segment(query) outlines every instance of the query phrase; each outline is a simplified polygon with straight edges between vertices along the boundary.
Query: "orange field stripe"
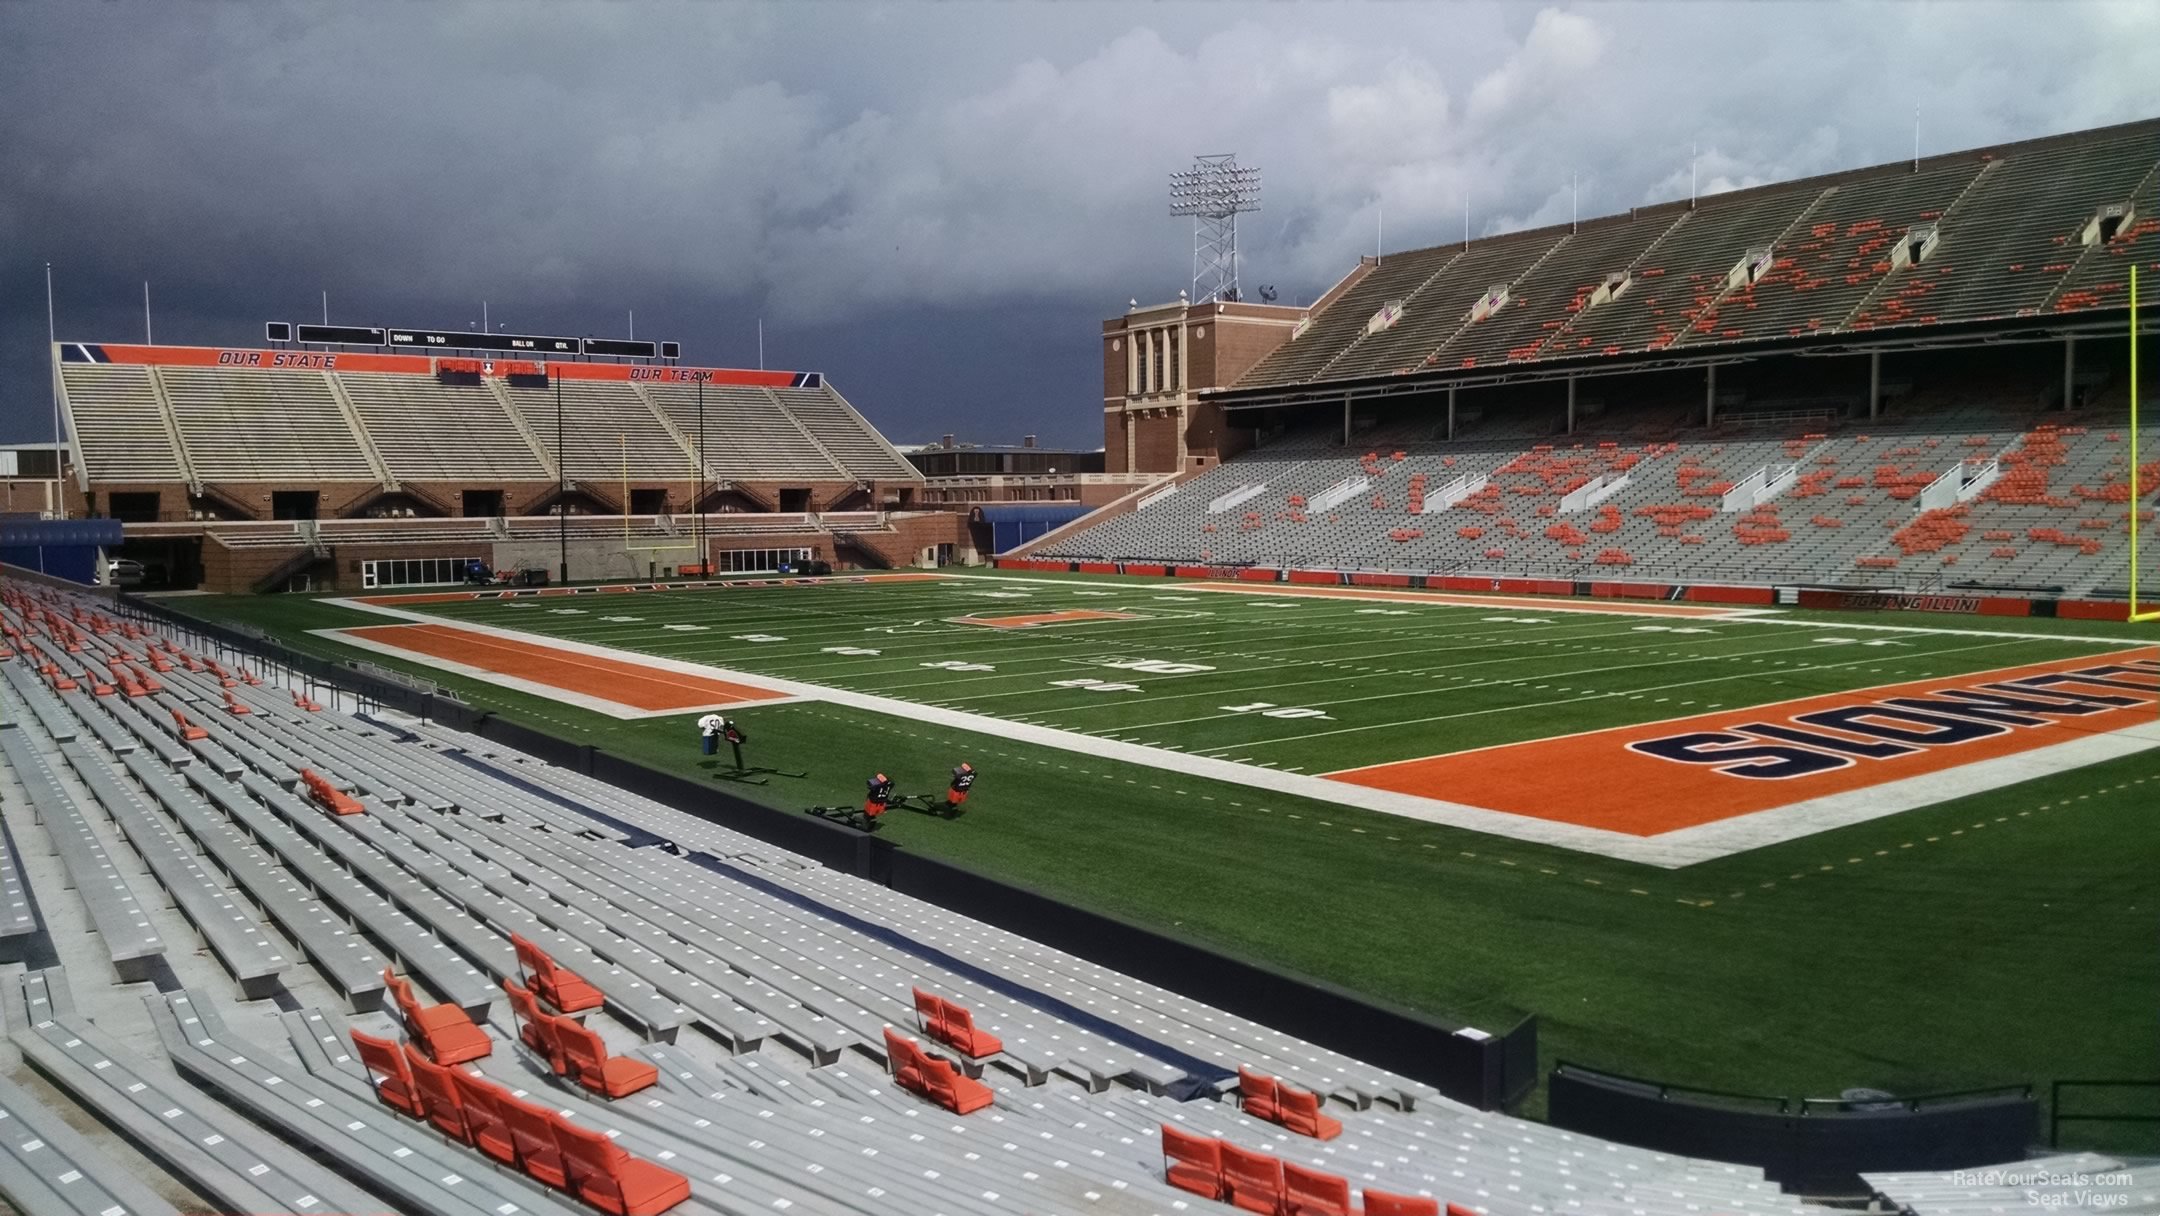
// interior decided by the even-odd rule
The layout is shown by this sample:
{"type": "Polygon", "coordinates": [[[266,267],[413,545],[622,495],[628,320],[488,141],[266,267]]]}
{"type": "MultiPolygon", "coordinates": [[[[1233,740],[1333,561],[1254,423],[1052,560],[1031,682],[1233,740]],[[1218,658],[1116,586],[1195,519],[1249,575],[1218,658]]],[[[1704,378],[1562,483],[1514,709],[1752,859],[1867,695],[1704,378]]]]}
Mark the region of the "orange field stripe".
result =
{"type": "MultiPolygon", "coordinates": [[[[1324,776],[1346,783],[1640,836],[1655,835],[2061,743],[2152,721],[2160,690],[2137,680],[2150,692],[2107,687],[2105,694],[2136,699],[2138,704],[2061,717],[1948,746],[1927,746],[1882,759],[1858,758],[1840,768],[1783,779],[1746,778],[1629,749],[1630,744],[1694,734],[1721,734],[1743,725],[1767,724],[1780,729],[1802,729],[1858,745],[1881,742],[1867,734],[1792,722],[1803,715],[1873,704],[1885,700],[2126,663],[2150,654],[2149,648],[1890,685],[1335,772],[1324,776]]],[[[2063,697],[2103,692],[2098,688],[2063,685],[2063,697]]],[[[2160,669],[2143,668],[2145,680],[2160,678],[2160,669]]],[[[1784,739],[1750,740],[1775,746],[1784,739]]]]}
{"type": "Polygon", "coordinates": [[[1736,614],[1733,607],[1554,597],[1546,598],[1429,591],[1414,589],[1331,587],[1295,584],[1180,582],[1174,589],[1243,594],[1272,598],[1303,597],[1372,600],[1463,607],[1671,617],[1730,617],[1736,614]]]}
{"type": "Polygon", "coordinates": [[[557,647],[483,634],[449,625],[402,624],[360,627],[344,631],[346,635],[598,699],[645,710],[667,711],[781,699],[784,694],[757,687],[585,654],[557,647]]]}

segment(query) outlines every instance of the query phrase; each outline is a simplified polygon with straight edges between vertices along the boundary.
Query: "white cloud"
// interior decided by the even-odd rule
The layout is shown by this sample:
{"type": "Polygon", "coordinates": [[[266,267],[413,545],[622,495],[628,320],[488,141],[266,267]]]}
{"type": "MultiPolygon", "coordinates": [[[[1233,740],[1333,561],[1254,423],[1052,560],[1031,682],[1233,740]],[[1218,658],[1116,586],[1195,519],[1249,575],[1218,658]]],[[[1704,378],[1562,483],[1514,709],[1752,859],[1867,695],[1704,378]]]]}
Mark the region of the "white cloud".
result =
{"type": "Polygon", "coordinates": [[[1469,95],[1468,114],[1473,121],[1488,124],[1504,119],[1514,109],[1527,105],[1549,108],[1594,103],[1606,92],[1591,73],[1609,41],[1606,31],[1585,15],[1547,8],[1537,13],[1530,31],[1520,47],[1503,64],[1479,80],[1469,95]]]}

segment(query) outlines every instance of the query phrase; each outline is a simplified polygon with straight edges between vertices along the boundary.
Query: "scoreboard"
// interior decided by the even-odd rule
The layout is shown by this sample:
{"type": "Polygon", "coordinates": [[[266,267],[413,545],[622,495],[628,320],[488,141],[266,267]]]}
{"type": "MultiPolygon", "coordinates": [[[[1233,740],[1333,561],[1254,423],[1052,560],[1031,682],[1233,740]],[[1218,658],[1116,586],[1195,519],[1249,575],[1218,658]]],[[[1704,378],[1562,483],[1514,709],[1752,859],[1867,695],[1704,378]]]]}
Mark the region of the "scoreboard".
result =
{"type": "Polygon", "coordinates": [[[387,345],[394,347],[415,347],[427,349],[452,349],[569,355],[582,354],[580,339],[569,337],[450,331],[407,330],[394,328],[387,331],[387,345]]]}
{"type": "Polygon", "coordinates": [[[679,343],[673,342],[458,331],[266,322],[266,338],[271,342],[294,341],[305,344],[439,350],[461,350],[563,356],[579,355],[647,359],[679,359],[679,343]]]}

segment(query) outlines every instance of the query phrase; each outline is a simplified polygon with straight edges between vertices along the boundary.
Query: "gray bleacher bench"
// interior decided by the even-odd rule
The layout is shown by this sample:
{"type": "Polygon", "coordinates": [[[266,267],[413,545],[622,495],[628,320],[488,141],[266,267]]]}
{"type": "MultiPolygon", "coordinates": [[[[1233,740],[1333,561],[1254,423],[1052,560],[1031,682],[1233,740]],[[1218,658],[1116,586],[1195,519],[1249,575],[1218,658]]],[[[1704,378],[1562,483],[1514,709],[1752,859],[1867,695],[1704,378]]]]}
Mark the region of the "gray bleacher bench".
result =
{"type": "Polygon", "coordinates": [[[286,949],[194,854],[176,839],[161,816],[136,792],[78,742],[62,744],[61,753],[134,847],[141,859],[163,886],[175,907],[196,927],[206,945],[231,974],[246,999],[267,999],[283,989],[280,977],[293,963],[286,949]]]}
{"type": "Polygon", "coordinates": [[[359,1008],[375,1008],[385,987],[380,973],[387,963],[362,934],[350,928],[320,901],[310,896],[292,873],[279,866],[237,826],[214,811],[168,773],[143,757],[131,755],[121,761],[148,795],[166,809],[207,857],[245,892],[314,963],[323,974],[359,1008]]]}
{"type": "Polygon", "coordinates": [[[74,715],[80,724],[90,730],[107,750],[119,756],[135,751],[139,746],[139,741],[96,703],[100,700],[78,690],[58,694],[61,700],[74,715]]]}
{"type": "Polygon", "coordinates": [[[66,1124],[59,1112],[11,1081],[0,1078],[0,1194],[26,1214],[41,1216],[77,1213],[81,1216],[178,1216],[178,1210],[66,1124]]]}
{"type": "Polygon", "coordinates": [[[28,884],[13,846],[5,833],[0,833],[0,963],[21,961],[42,927],[28,898],[28,884]]]}
{"type": "Polygon", "coordinates": [[[680,974],[669,962],[626,943],[604,955],[593,951],[591,935],[570,933],[562,927],[566,916],[553,923],[539,913],[545,901],[524,891],[525,882],[463,870],[449,855],[379,822],[346,824],[443,896],[454,900],[471,914],[501,926],[507,935],[497,940],[511,961],[496,972],[505,977],[519,974],[506,931],[522,932],[567,967],[602,990],[610,1010],[651,1039],[671,1039],[694,1015],[740,1050],[754,1049],[771,1027],[695,991],[665,981],[680,974]]]}
{"type": "MultiPolygon", "coordinates": [[[[507,948],[507,943],[362,841],[357,835],[329,821],[335,818],[256,774],[243,775],[240,785],[262,802],[260,811],[278,819],[363,886],[427,929],[427,953],[417,956],[404,954],[405,939],[383,942],[413,968],[441,998],[477,1015],[500,996],[500,990],[472,963],[507,948]]],[[[372,926],[372,922],[355,916],[356,923],[372,926]]]]}
{"type": "Polygon", "coordinates": [[[396,961],[425,980],[432,990],[469,1011],[485,1008],[498,992],[484,976],[429,928],[403,911],[324,852],[306,836],[215,774],[188,773],[185,780],[277,859],[321,901],[340,912],[356,930],[364,930],[396,961]]]}
{"type": "Polygon", "coordinates": [[[256,727],[294,753],[305,753],[352,774],[359,794],[401,805],[424,799],[414,791],[411,773],[394,776],[396,757],[392,757],[388,766],[383,757],[371,755],[363,748],[354,745],[352,732],[333,728],[335,721],[303,723],[284,719],[258,719],[256,727]]]}
{"type": "Polygon", "coordinates": [[[77,732],[71,716],[61,711],[52,699],[53,693],[37,679],[24,664],[11,662],[0,666],[0,673],[17,693],[49,735],[56,740],[72,739],[77,732]]]}
{"type": "Polygon", "coordinates": [[[822,1145],[838,1140],[848,1151],[815,1158],[822,1174],[836,1174],[852,1165],[855,1178],[874,1187],[896,1211],[939,1210],[950,1212],[1077,1211],[1092,1207],[1077,1197],[1050,1193],[1065,1188],[1052,1178],[1061,1167],[1053,1156],[1011,1137],[997,1144],[973,1142],[972,1134],[989,1128],[995,1116],[988,1109],[962,1120],[912,1097],[893,1105],[826,1102],[821,1095],[805,1095],[806,1100],[781,1101],[723,1084],[716,1072],[756,1057],[724,1062],[717,1070],[691,1060],[677,1048],[655,1047],[644,1049],[661,1072],[660,1084],[644,1092],[654,1098],[643,1110],[634,1102],[619,1104],[632,1118],[650,1120],[661,1126],[691,1124],[725,1136],[748,1116],[765,1129],[759,1140],[822,1145]]]}
{"type": "Polygon", "coordinates": [[[162,967],[166,945],[125,879],[95,835],[72,796],[62,786],[22,729],[0,730],[0,745],[29,795],[102,941],[121,983],[139,982],[152,977],[162,967]]]}
{"type": "Polygon", "coordinates": [[[698,1016],[708,1027],[729,1039],[735,1051],[751,1050],[766,1036],[777,1035],[799,1046],[816,1064],[829,1063],[858,1040],[836,1024],[785,1013],[791,1002],[692,943],[681,941],[634,917],[615,915],[602,903],[536,897],[515,875],[537,871],[549,875],[554,892],[576,891],[576,881],[538,861],[527,862],[514,855],[501,855],[521,864],[511,866],[473,847],[487,845],[456,816],[419,817],[416,812],[404,822],[409,836],[462,867],[495,894],[510,901],[544,925],[561,946],[551,946],[544,937],[536,941],[572,970],[593,981],[581,959],[589,954],[599,963],[623,969],[698,1016]]]}
{"type": "Polygon", "coordinates": [[[119,1046],[67,1007],[64,979],[58,969],[23,976],[32,1023],[10,1035],[30,1066],[78,1103],[92,1111],[139,1150],[223,1210],[317,1216],[379,1211],[382,1202],[244,1120],[238,1119],[119,1046]]]}
{"type": "Polygon", "coordinates": [[[169,716],[161,723],[131,702],[108,698],[103,700],[115,717],[143,746],[147,747],[169,766],[183,769],[193,764],[194,756],[176,736],[177,725],[171,723],[169,716]]]}

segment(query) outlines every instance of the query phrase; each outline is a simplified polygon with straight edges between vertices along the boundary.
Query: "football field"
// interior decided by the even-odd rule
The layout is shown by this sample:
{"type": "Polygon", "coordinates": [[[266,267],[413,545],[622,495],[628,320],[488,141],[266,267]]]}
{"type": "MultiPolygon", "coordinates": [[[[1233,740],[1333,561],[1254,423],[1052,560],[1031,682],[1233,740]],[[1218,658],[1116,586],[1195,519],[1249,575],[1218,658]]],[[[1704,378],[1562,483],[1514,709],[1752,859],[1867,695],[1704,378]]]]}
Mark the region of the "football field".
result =
{"type": "Polygon", "coordinates": [[[579,592],[457,592],[348,601],[406,622],[341,630],[337,639],[629,718],[815,699],[996,733],[1030,742],[1665,867],[1690,864],[2160,745],[2153,723],[2160,664],[2117,639],[2013,630],[1843,627],[1762,610],[1656,603],[1575,603],[1353,588],[988,575],[905,574],[791,582],[754,580],[695,590],[595,588],[579,592]]]}

